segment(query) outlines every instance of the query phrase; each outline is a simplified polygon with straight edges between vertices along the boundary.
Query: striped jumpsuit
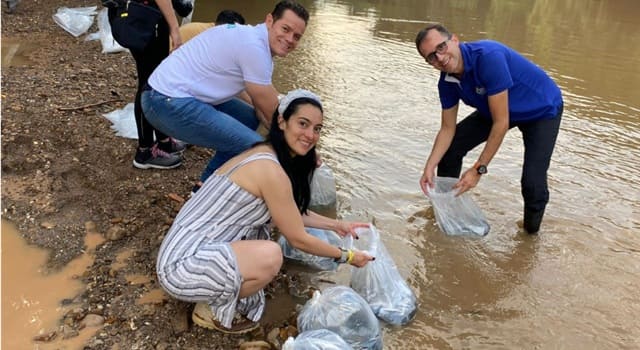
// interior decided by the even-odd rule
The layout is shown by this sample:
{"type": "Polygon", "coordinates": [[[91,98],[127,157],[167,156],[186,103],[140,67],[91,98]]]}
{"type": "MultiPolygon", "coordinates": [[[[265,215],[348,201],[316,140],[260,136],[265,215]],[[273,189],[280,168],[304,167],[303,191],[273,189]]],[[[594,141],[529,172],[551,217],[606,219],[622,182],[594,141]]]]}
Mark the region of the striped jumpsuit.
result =
{"type": "Polygon", "coordinates": [[[268,159],[278,163],[277,158],[269,153],[258,153],[248,157],[234,166],[226,174],[215,174],[205,181],[201,189],[183,206],[163,241],[158,255],[157,266],[158,280],[165,291],[175,298],[189,302],[205,302],[209,304],[216,319],[225,327],[230,328],[236,311],[253,321],[257,322],[262,315],[265,305],[265,299],[263,291],[242,299],[238,298],[243,279],[239,270],[236,257],[229,243],[240,240],[270,239],[269,224],[271,217],[265,202],[232,182],[228,177],[237,169],[247,163],[259,159],[268,159]]]}

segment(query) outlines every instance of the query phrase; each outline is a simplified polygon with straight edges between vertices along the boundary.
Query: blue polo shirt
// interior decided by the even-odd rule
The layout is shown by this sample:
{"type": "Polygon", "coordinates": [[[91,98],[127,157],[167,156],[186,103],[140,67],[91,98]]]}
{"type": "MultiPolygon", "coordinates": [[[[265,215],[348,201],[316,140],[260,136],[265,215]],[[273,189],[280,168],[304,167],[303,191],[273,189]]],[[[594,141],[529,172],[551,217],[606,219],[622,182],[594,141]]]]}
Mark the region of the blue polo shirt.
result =
{"type": "Polygon", "coordinates": [[[466,104],[475,108],[485,117],[491,118],[488,102],[488,97],[508,89],[509,111],[510,122],[520,122],[553,118],[558,114],[563,102],[560,90],[553,80],[539,67],[514,50],[496,41],[484,40],[459,44],[464,64],[464,72],[460,80],[442,71],[438,85],[439,92],[442,108],[446,109],[456,106],[460,99],[466,104]]]}

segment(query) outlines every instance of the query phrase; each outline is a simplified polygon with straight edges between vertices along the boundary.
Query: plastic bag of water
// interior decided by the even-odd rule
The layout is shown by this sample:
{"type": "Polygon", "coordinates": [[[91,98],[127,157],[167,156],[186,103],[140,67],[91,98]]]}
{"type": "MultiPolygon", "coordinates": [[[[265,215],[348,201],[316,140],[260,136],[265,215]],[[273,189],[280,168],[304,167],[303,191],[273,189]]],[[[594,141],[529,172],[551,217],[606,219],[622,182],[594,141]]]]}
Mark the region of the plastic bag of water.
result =
{"type": "Polygon", "coordinates": [[[331,169],[324,161],[314,172],[310,187],[311,189],[310,208],[335,208],[336,204],[336,188],[335,179],[331,169]]]}
{"type": "MultiPolygon", "coordinates": [[[[320,270],[331,271],[336,270],[339,264],[332,258],[313,255],[302,251],[295,248],[290,245],[284,236],[280,235],[278,242],[283,252],[283,254],[286,258],[294,260],[304,265],[312,267],[320,270]]],[[[328,243],[337,246],[341,246],[342,240],[334,231],[312,228],[304,228],[308,233],[328,243]]]]}
{"type": "Polygon", "coordinates": [[[475,203],[468,192],[456,197],[457,191],[452,189],[453,185],[459,180],[457,178],[441,177],[436,177],[434,188],[428,188],[428,194],[434,210],[437,222],[441,230],[449,235],[474,235],[483,236],[489,233],[490,226],[481,210],[475,203]]]}
{"type": "Polygon", "coordinates": [[[353,350],[353,348],[343,339],[337,334],[327,329],[317,329],[319,330],[314,330],[302,332],[294,339],[293,337],[289,337],[283,345],[282,350],[353,350]]]}
{"type": "Polygon", "coordinates": [[[353,268],[351,278],[351,287],[367,301],[375,315],[381,319],[393,325],[404,325],[413,319],[417,310],[417,301],[413,292],[400,274],[393,260],[382,242],[379,233],[372,223],[369,228],[357,228],[356,232],[359,237],[358,242],[347,238],[347,246],[353,244],[356,249],[367,251],[371,256],[375,256],[376,260],[370,262],[362,268],[353,268]]]}
{"type": "Polygon", "coordinates": [[[339,335],[354,349],[366,349],[381,350],[383,345],[380,327],[378,320],[365,300],[352,289],[346,286],[334,286],[326,289],[322,292],[316,291],[311,299],[304,305],[297,318],[298,329],[303,332],[320,329],[327,329],[339,335]]]}

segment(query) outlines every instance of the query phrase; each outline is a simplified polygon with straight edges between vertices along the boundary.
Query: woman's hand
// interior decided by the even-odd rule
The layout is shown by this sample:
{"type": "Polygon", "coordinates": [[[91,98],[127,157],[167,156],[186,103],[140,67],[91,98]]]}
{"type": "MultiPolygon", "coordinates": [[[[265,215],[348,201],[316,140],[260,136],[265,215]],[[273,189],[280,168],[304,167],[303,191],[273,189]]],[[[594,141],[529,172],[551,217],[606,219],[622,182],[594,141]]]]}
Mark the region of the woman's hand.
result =
{"type": "Polygon", "coordinates": [[[366,252],[362,251],[352,250],[354,255],[354,256],[350,264],[359,268],[364,266],[370,261],[376,260],[374,259],[376,258],[371,256],[366,253],[366,252]]]}
{"type": "Polygon", "coordinates": [[[360,227],[365,228],[369,228],[369,223],[355,222],[349,222],[340,220],[336,220],[335,232],[339,234],[342,238],[349,234],[356,239],[360,238],[356,235],[355,229],[360,227]]]}

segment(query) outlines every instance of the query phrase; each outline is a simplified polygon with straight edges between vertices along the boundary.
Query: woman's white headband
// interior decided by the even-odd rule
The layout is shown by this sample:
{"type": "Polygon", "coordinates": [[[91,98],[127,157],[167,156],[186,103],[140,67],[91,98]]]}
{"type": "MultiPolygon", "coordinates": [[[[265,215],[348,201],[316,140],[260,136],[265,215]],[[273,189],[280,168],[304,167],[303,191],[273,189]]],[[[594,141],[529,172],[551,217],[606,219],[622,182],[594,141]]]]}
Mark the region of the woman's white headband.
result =
{"type": "Polygon", "coordinates": [[[283,115],[290,103],[296,99],[301,98],[307,98],[312,99],[316,101],[321,105],[321,101],[319,97],[315,94],[307,90],[303,89],[298,89],[288,92],[281,100],[278,109],[278,114],[283,115]]]}

